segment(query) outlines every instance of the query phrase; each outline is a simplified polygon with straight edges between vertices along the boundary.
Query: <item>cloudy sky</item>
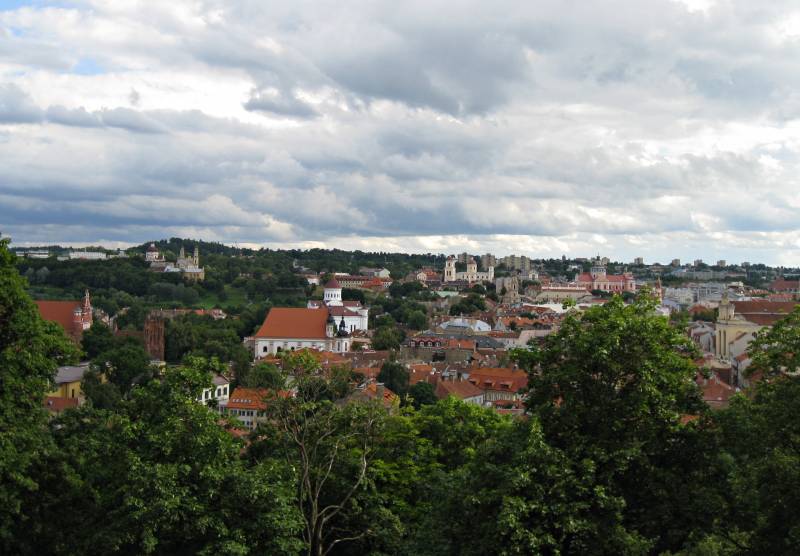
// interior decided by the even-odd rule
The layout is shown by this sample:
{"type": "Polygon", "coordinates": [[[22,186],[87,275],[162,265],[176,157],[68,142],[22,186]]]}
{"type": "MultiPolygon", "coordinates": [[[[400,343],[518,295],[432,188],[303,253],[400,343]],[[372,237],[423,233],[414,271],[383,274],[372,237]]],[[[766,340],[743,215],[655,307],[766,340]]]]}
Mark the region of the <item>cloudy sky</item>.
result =
{"type": "Polygon", "coordinates": [[[624,261],[636,256],[662,261],[674,257],[800,265],[800,3],[739,0],[524,1],[239,1],[227,0],[0,2],[0,231],[18,244],[127,244],[173,236],[271,246],[329,246],[391,251],[520,253],[538,257],[606,255],[624,261]]]}

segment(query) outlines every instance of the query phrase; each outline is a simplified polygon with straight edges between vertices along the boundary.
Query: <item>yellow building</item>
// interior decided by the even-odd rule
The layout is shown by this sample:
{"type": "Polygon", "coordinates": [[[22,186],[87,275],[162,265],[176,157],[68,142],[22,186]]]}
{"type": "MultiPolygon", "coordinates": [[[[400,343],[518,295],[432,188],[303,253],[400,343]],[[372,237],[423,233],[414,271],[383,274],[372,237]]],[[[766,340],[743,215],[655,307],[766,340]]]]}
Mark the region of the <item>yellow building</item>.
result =
{"type": "Polygon", "coordinates": [[[719,306],[719,312],[716,324],[715,347],[715,355],[722,359],[730,360],[736,357],[746,350],[747,346],[742,344],[741,340],[749,335],[753,335],[763,328],[769,327],[792,311],[797,303],[793,302],[783,302],[762,300],[738,301],[731,302],[726,292],[719,306]]]}
{"type": "Polygon", "coordinates": [[[50,397],[65,398],[68,399],[73,398],[82,400],[84,396],[81,388],[81,384],[84,375],[88,368],[88,363],[75,366],[66,366],[58,368],[55,380],[56,385],[56,389],[47,395],[50,397]]]}

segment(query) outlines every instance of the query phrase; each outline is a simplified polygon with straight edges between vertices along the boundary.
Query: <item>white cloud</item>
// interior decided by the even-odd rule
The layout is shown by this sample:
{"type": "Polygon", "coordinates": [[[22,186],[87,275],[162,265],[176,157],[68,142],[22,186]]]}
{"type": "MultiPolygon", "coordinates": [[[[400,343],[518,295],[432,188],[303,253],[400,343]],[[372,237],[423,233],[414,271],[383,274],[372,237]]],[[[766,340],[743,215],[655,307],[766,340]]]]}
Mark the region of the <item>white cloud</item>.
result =
{"type": "Polygon", "coordinates": [[[572,7],[556,1],[518,2],[318,2],[180,1],[154,3],[86,1],[64,7],[30,6],[0,13],[0,227],[19,241],[136,242],[175,234],[242,243],[393,250],[522,252],[540,256],[607,254],[617,256],[748,259],[800,264],[799,228],[800,60],[796,10],[792,3],[701,0],[597,3],[572,7]]]}

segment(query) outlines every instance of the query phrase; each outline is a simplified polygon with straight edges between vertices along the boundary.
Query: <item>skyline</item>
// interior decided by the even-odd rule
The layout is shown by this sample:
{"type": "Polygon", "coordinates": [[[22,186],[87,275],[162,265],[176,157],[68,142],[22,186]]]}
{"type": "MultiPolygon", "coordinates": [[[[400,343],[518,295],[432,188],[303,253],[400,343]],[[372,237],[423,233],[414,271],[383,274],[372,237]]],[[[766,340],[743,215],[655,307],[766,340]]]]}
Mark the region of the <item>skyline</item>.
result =
{"type": "Polygon", "coordinates": [[[792,3],[625,1],[581,5],[552,2],[483,4],[356,2],[319,3],[221,2],[0,2],[0,231],[18,246],[47,244],[128,246],[163,237],[189,237],[244,246],[359,249],[365,251],[520,254],[541,258],[604,255],[624,261],[717,260],[800,267],[800,186],[798,180],[800,133],[800,11],[792,3]]]}

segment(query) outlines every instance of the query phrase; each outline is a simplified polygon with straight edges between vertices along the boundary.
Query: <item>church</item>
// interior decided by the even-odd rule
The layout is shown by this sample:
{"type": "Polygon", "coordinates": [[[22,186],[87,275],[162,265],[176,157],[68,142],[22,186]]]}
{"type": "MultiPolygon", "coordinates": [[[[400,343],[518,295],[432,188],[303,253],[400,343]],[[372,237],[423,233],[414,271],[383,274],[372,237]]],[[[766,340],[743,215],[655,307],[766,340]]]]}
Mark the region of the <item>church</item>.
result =
{"type": "Polygon", "coordinates": [[[456,272],[456,258],[451,255],[446,260],[444,274],[444,282],[466,281],[472,283],[488,281],[490,282],[494,280],[494,266],[489,266],[486,272],[479,272],[477,269],[477,263],[472,256],[467,261],[466,265],[467,267],[465,272],[456,272]]]}
{"type": "Polygon", "coordinates": [[[286,351],[294,351],[300,349],[312,349],[342,353],[350,350],[353,332],[368,330],[368,310],[359,301],[342,301],[342,288],[336,280],[332,279],[324,287],[323,301],[311,300],[305,308],[271,308],[263,324],[252,339],[254,354],[256,359],[286,351]]]}
{"type": "Polygon", "coordinates": [[[636,293],[636,283],[632,273],[626,272],[620,275],[610,275],[606,273],[606,267],[598,256],[593,262],[590,272],[581,274],[576,277],[576,282],[578,286],[583,287],[590,291],[597,290],[617,293],[628,292],[636,293]]]}

